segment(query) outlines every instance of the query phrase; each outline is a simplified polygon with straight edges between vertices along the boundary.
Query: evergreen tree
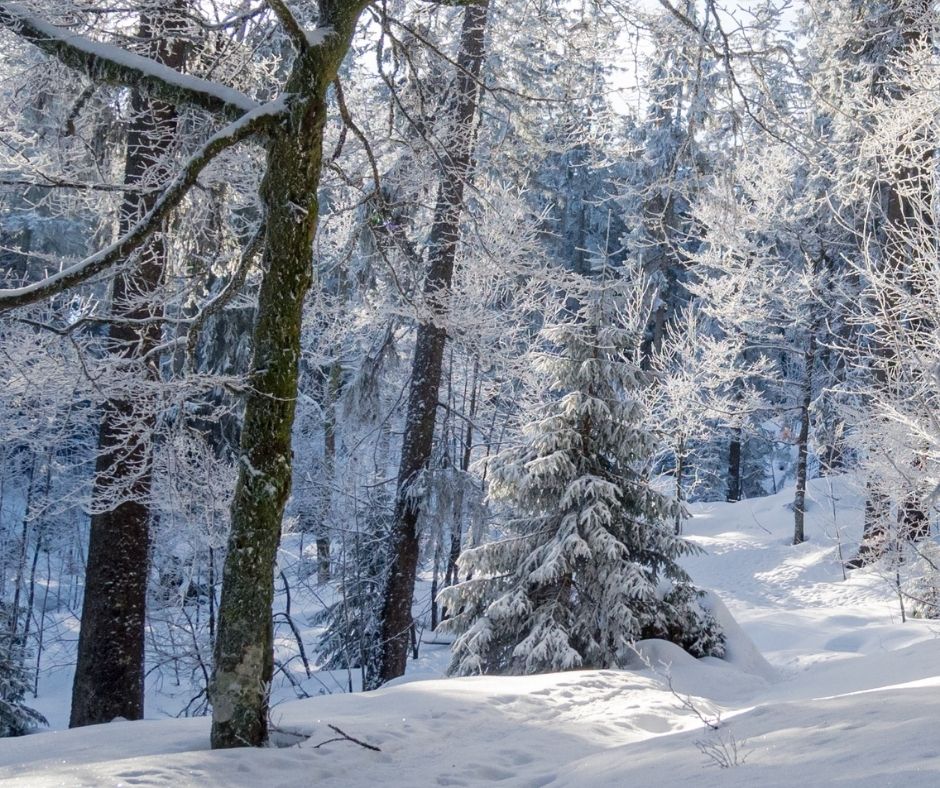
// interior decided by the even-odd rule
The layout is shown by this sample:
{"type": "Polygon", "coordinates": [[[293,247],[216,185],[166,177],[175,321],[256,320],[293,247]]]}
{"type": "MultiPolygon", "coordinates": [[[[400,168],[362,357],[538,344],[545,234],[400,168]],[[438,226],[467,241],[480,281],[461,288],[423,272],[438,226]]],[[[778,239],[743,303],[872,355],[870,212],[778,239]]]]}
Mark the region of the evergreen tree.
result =
{"type": "Polygon", "coordinates": [[[522,673],[620,665],[629,657],[631,644],[638,638],[665,637],[697,655],[722,655],[723,637],[715,621],[699,604],[699,594],[676,561],[697,548],[673,534],[676,509],[680,504],[654,489],[645,472],[656,449],[655,437],[644,426],[640,394],[646,381],[637,359],[645,319],[642,288],[626,286],[622,279],[585,287],[579,311],[542,330],[547,347],[535,360],[548,381],[549,397],[524,428],[522,444],[500,452],[490,461],[490,497],[507,502],[513,513],[506,524],[507,538],[464,552],[460,568],[470,579],[441,593],[445,605],[459,613],[444,623],[445,630],[458,633],[451,670],[456,673],[522,673]]]}
{"type": "Polygon", "coordinates": [[[339,579],[334,600],[312,618],[311,624],[325,627],[316,648],[323,670],[345,670],[349,672],[349,692],[353,691],[351,673],[354,668],[360,671],[363,689],[378,685],[380,629],[381,624],[376,615],[375,600],[380,592],[387,567],[385,549],[394,517],[388,488],[378,485],[368,488],[362,514],[365,527],[350,529],[341,542],[343,560],[339,567],[339,579]]]}
{"type": "Polygon", "coordinates": [[[39,726],[48,724],[44,716],[21,702],[30,688],[30,671],[25,667],[26,649],[22,634],[15,631],[8,609],[5,605],[0,605],[0,737],[20,736],[39,726]]]}

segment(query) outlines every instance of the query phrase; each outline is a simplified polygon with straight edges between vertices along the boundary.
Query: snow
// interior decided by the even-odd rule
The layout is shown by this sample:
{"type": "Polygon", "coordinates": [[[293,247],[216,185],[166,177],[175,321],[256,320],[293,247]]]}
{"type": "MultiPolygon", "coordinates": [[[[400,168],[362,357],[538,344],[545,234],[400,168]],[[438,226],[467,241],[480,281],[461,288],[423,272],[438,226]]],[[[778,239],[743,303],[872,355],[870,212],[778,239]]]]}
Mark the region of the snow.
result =
{"type": "Polygon", "coordinates": [[[327,25],[325,26],[319,26],[309,30],[305,30],[304,33],[308,45],[312,47],[322,45],[330,35],[333,35],[335,31],[332,26],[327,25]]]}
{"type": "Polygon", "coordinates": [[[49,40],[60,41],[72,48],[114,63],[122,67],[159,80],[192,93],[209,96],[239,112],[249,112],[258,108],[258,103],[239,91],[219,83],[183,74],[169,67],[150,59],[127,51],[119,47],[92,40],[51,24],[32,13],[16,2],[2,2],[0,10],[12,20],[27,25],[49,40]]]}
{"type": "MultiPolygon", "coordinates": [[[[695,505],[685,532],[709,553],[684,561],[697,584],[714,590],[707,602],[728,633],[728,659],[695,659],[662,640],[641,642],[634,670],[582,671],[523,677],[443,678],[449,654],[447,645],[425,645],[415,672],[376,692],[331,695],[277,704],[272,714],[277,728],[310,736],[290,747],[210,752],[208,719],[158,719],[41,733],[21,739],[0,741],[0,779],[20,786],[95,785],[357,786],[361,785],[444,786],[615,786],[652,784],[658,786],[933,786],[940,783],[940,747],[933,732],[940,715],[940,650],[936,623],[914,619],[903,623],[891,585],[876,569],[855,570],[843,581],[838,549],[850,557],[861,533],[860,503],[846,478],[833,483],[834,517],[825,480],[812,482],[806,544],[790,546],[792,489],[767,498],[733,504],[695,505]],[[345,739],[317,746],[337,736],[329,724],[381,750],[377,753],[345,739]],[[737,746],[739,764],[723,769],[714,762],[737,746]],[[701,719],[722,721],[717,731],[707,730],[701,719]]],[[[64,682],[60,697],[39,699],[68,705],[64,682]]]]}
{"type": "Polygon", "coordinates": [[[103,249],[38,281],[17,288],[0,289],[0,309],[31,303],[89,278],[121,261],[131,240],[145,238],[155,227],[155,219],[162,216],[168,205],[175,206],[188,192],[197,175],[210,164],[219,152],[243,140],[258,121],[279,115],[287,111],[287,98],[283,96],[247,111],[244,115],[215,132],[188,157],[172,180],[167,184],[148,212],[142,217],[122,236],[103,249]]]}

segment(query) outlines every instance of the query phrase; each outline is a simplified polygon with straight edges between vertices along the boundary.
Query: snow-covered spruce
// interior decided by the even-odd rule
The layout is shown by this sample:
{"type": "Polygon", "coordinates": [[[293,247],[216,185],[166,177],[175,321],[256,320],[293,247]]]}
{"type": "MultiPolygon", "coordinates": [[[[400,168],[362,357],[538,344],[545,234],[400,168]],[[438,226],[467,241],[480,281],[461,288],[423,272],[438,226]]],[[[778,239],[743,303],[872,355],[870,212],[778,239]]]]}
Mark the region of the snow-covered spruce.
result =
{"type": "Polygon", "coordinates": [[[392,502],[386,488],[378,484],[372,484],[365,495],[364,529],[349,529],[343,540],[343,562],[339,568],[339,580],[334,601],[312,616],[309,622],[314,626],[322,626],[324,630],[316,648],[322,669],[348,671],[359,670],[363,688],[376,688],[379,684],[379,650],[381,625],[378,619],[376,601],[381,590],[387,569],[385,548],[392,526],[392,502]]]}
{"type": "Polygon", "coordinates": [[[506,538],[466,551],[460,558],[461,575],[471,579],[443,591],[440,600],[453,614],[441,628],[457,634],[451,671],[458,674],[493,673],[531,673],[587,667],[616,667],[628,660],[634,640],[650,637],[669,639],[696,655],[723,655],[723,638],[717,623],[699,604],[699,595],[676,559],[697,549],[673,533],[677,502],[653,489],[644,471],[656,448],[655,437],[644,428],[639,394],[646,381],[636,359],[643,324],[643,289],[617,280],[586,287],[578,312],[541,331],[548,347],[534,358],[552,394],[530,417],[520,445],[503,451],[490,460],[490,497],[507,503],[512,514],[505,524],[506,538]]]}
{"type": "Polygon", "coordinates": [[[38,727],[48,725],[43,715],[23,703],[26,693],[31,690],[31,672],[25,663],[28,653],[24,643],[24,636],[12,630],[9,610],[6,605],[0,604],[0,737],[17,736],[25,734],[38,727]]]}

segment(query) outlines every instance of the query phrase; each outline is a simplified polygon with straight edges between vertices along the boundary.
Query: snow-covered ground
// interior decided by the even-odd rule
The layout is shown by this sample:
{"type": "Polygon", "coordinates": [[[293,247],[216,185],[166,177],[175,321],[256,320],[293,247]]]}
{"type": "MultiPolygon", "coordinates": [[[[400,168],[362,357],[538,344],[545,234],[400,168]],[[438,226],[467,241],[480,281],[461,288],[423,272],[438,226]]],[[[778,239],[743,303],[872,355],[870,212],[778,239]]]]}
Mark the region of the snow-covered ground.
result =
{"type": "Polygon", "coordinates": [[[301,735],[280,734],[282,748],[212,752],[208,750],[208,719],[160,719],[48,732],[0,743],[0,779],[24,786],[68,785],[383,786],[669,786],[940,786],[940,746],[935,731],[940,712],[940,623],[902,618],[892,583],[874,568],[852,572],[844,581],[839,553],[852,556],[860,535],[860,502],[844,480],[816,480],[808,513],[807,544],[790,546],[792,492],[739,503],[696,505],[686,533],[708,552],[686,562],[696,582],[717,594],[716,610],[728,621],[729,659],[695,660],[666,642],[646,642],[641,649],[652,670],[638,660],[635,671],[585,671],[527,677],[444,678],[447,646],[426,645],[417,670],[404,680],[374,693],[336,694],[279,704],[272,715],[278,728],[301,735]],[[331,725],[380,751],[343,738],[331,725]]]}

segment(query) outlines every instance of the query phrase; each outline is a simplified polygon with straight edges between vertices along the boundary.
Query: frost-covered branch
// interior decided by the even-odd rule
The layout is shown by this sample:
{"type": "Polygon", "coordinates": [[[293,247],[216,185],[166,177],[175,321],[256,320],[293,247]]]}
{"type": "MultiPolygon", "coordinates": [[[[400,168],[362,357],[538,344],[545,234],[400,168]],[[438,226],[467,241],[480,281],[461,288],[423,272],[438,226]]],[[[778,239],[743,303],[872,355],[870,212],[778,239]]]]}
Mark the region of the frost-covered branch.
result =
{"type": "Polygon", "coordinates": [[[244,284],[250,267],[256,256],[260,252],[266,230],[263,222],[257,229],[246,246],[234,275],[221,292],[204,305],[199,314],[193,318],[187,340],[187,356],[190,364],[194,364],[197,344],[202,331],[209,318],[221,311],[231,300],[244,284]]]}
{"type": "Polygon", "coordinates": [[[0,24],[69,67],[84,74],[98,83],[140,88],[155,98],[174,104],[184,104],[198,107],[234,119],[257,108],[258,103],[238,91],[218,83],[186,75],[153,60],[127,51],[119,47],[96,41],[51,24],[30,12],[17,3],[0,1],[0,24]]]}
{"type": "Polygon", "coordinates": [[[35,303],[82,283],[128,257],[159,228],[168,215],[181,202],[205,167],[220,153],[259,132],[285,111],[285,103],[281,98],[248,113],[216,133],[194,152],[156,201],[152,209],[123,236],[108,247],[38,282],[16,288],[0,290],[0,311],[35,303]]]}
{"type": "Polygon", "coordinates": [[[462,7],[474,5],[486,5],[489,0],[428,0],[430,4],[451,7],[462,7]]]}
{"type": "Polygon", "coordinates": [[[288,35],[296,49],[300,52],[306,50],[309,45],[306,33],[298,22],[293,13],[283,0],[266,0],[267,5],[277,18],[281,26],[288,35]]]}

